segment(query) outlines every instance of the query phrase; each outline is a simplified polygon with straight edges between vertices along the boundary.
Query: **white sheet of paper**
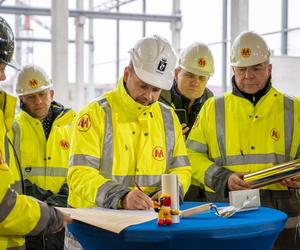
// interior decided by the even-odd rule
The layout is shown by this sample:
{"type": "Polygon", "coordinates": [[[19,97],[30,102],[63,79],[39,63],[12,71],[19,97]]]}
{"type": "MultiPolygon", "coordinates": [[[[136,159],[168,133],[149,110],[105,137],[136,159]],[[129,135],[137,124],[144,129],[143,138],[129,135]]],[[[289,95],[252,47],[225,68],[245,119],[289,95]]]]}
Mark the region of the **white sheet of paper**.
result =
{"type": "Polygon", "coordinates": [[[79,208],[77,209],[73,208],[69,208],[55,207],[60,211],[71,214],[72,218],[103,229],[117,233],[121,232],[124,229],[129,226],[138,224],[152,220],[157,218],[157,213],[153,210],[126,210],[122,209],[118,210],[101,208],[97,207],[98,208],[79,208]]]}

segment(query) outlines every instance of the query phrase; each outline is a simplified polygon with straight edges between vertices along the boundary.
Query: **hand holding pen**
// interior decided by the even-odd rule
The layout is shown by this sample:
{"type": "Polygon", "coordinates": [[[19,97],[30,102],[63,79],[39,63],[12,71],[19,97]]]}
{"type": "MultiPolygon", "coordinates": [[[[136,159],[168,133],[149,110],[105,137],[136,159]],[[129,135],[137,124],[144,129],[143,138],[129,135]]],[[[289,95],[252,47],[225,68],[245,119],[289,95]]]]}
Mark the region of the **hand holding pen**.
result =
{"type": "Polygon", "coordinates": [[[127,193],[123,199],[123,205],[124,209],[130,209],[135,210],[133,209],[143,210],[147,210],[153,207],[153,204],[151,199],[148,195],[144,193],[142,189],[135,183],[136,188],[127,193]]]}

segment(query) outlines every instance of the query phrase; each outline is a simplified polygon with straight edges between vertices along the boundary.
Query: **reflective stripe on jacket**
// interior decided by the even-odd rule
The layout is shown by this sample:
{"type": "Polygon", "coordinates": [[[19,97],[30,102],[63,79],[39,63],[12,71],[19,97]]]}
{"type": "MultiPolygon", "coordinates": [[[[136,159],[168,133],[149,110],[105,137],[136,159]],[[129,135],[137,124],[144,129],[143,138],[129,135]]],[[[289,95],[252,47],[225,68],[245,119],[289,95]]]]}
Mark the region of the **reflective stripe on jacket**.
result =
{"type": "Polygon", "coordinates": [[[187,156],[180,125],[175,113],[168,107],[157,102],[149,106],[144,106],[134,101],[127,93],[123,85],[123,79],[121,79],[116,89],[106,94],[101,98],[87,105],[80,113],[75,124],[70,153],[70,169],[68,173],[68,183],[70,191],[68,202],[72,207],[90,207],[97,206],[113,208],[117,208],[117,203],[121,197],[134,187],[135,182],[142,187],[145,193],[150,194],[161,189],[161,173],[172,173],[177,174],[184,192],[186,192],[190,183],[191,170],[187,156]]]}
{"type": "Polygon", "coordinates": [[[20,175],[15,160],[12,148],[9,144],[8,138],[6,134],[13,122],[16,99],[2,91],[0,93],[0,119],[1,123],[0,128],[0,204],[0,249],[24,249],[25,240],[22,236],[30,234],[34,235],[41,232],[47,225],[49,217],[48,207],[42,206],[44,205],[31,198],[26,196],[17,194],[15,187],[20,187],[20,175]]]}
{"type": "MultiPolygon", "coordinates": [[[[193,172],[192,177],[195,182],[204,183],[208,191],[225,190],[227,183],[227,179],[232,172],[243,172],[250,173],[263,169],[300,157],[300,115],[300,103],[298,99],[293,99],[284,95],[272,87],[261,99],[254,107],[247,99],[228,93],[224,97],[209,99],[202,109],[187,141],[188,153],[192,166],[193,172]]],[[[263,189],[276,190],[284,190],[288,188],[278,183],[266,186],[263,189]]]]}
{"type": "Polygon", "coordinates": [[[14,136],[14,144],[19,157],[23,172],[24,179],[28,179],[42,189],[49,190],[55,194],[58,193],[62,185],[66,183],[66,179],[68,168],[68,164],[70,140],[69,141],[71,125],[75,115],[75,111],[71,109],[66,112],[63,111],[53,122],[48,139],[46,140],[42,123],[39,119],[35,119],[22,109],[17,117],[13,126],[14,136]]]}

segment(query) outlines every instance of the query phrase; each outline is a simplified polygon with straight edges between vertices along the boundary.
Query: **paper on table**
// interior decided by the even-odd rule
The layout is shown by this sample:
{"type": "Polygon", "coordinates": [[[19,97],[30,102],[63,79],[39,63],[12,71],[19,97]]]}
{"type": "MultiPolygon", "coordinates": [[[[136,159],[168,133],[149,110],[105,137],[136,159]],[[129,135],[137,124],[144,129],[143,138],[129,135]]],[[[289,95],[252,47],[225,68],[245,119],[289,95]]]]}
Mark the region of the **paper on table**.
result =
{"type": "MultiPolygon", "coordinates": [[[[162,194],[167,194],[171,195],[171,209],[174,209],[179,210],[179,188],[178,179],[177,175],[173,174],[163,174],[161,179],[162,183],[162,194]]],[[[172,218],[172,222],[175,223],[179,223],[180,219],[179,220],[179,215],[173,215],[172,218]]]]}
{"type": "Polygon", "coordinates": [[[100,208],[99,207],[95,208],[67,208],[57,207],[55,208],[64,212],[71,214],[72,218],[103,229],[117,233],[119,233],[124,229],[129,226],[138,224],[149,221],[153,219],[157,218],[157,214],[152,210],[123,210],[119,210],[100,208]]]}

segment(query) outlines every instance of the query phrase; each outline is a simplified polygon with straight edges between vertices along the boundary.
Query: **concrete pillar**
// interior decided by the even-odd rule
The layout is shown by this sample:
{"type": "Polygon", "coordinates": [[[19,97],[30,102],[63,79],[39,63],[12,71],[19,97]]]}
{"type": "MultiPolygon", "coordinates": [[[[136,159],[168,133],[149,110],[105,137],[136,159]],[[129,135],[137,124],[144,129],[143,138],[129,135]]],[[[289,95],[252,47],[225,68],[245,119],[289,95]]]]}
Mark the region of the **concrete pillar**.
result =
{"type": "MultiPolygon", "coordinates": [[[[89,32],[89,41],[93,42],[88,44],[89,48],[88,65],[89,65],[88,70],[88,98],[87,100],[88,102],[94,99],[95,97],[94,75],[94,21],[93,19],[89,19],[88,34],[89,32]]],[[[89,0],[89,8],[91,11],[94,5],[93,0],[89,0]]]]}
{"type": "MultiPolygon", "coordinates": [[[[175,21],[171,23],[172,37],[172,44],[176,52],[179,53],[181,48],[180,39],[180,34],[182,27],[182,22],[180,21],[175,21]]],[[[181,14],[180,5],[180,0],[173,0],[173,13],[171,14],[181,14]]]]}
{"type": "Polygon", "coordinates": [[[249,28],[249,20],[248,16],[249,8],[249,4],[248,0],[231,0],[231,41],[233,41],[242,31],[250,29],[249,28]]]}
{"type": "Polygon", "coordinates": [[[69,92],[68,87],[69,83],[68,78],[68,0],[52,0],[51,13],[52,18],[51,22],[52,24],[51,30],[52,36],[52,63],[51,61],[52,79],[54,84],[55,94],[55,100],[60,102],[67,106],[69,105],[69,92]]]}
{"type": "MultiPolygon", "coordinates": [[[[75,19],[76,33],[76,43],[75,41],[76,49],[76,81],[75,79],[76,85],[76,92],[75,96],[77,101],[76,102],[76,107],[75,107],[77,110],[81,108],[85,103],[85,98],[84,77],[84,64],[85,66],[84,59],[84,30],[85,18],[84,16],[80,16],[75,19]]],[[[82,10],[83,8],[83,0],[77,0],[77,10],[82,10]]]]}

